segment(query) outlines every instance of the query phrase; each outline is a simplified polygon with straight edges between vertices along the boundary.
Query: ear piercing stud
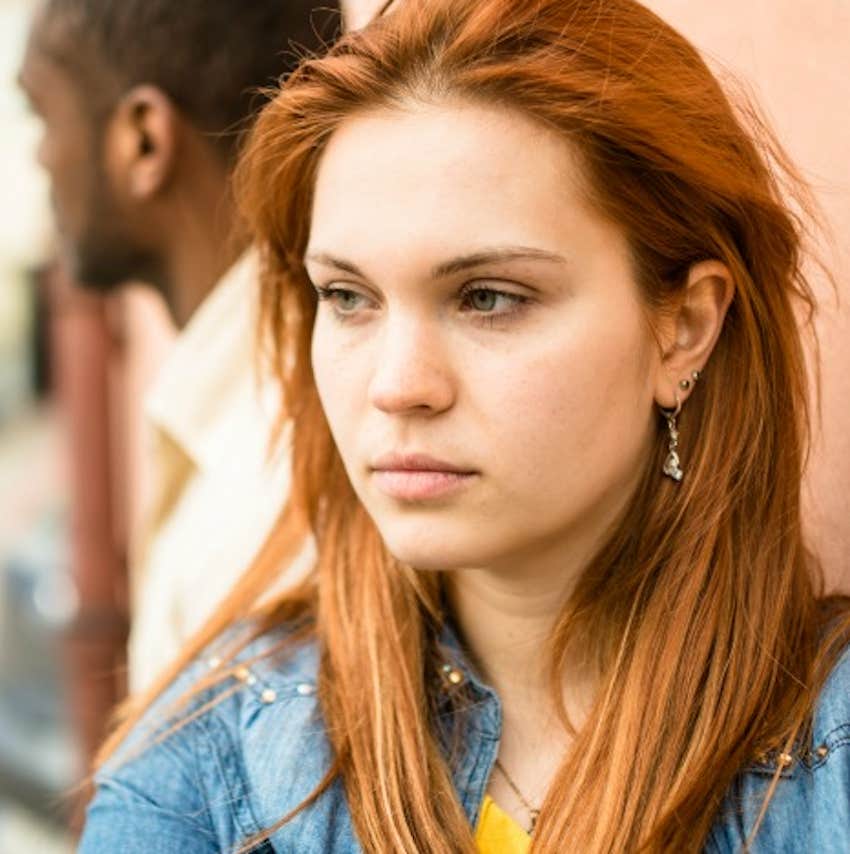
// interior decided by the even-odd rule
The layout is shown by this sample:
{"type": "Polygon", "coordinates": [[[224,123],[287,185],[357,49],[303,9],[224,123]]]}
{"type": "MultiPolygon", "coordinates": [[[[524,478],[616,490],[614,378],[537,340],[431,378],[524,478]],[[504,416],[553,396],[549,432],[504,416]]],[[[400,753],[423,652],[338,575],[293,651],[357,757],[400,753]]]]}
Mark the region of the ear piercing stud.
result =
{"type": "Polygon", "coordinates": [[[701,372],[698,370],[694,370],[691,375],[691,379],[684,379],[679,382],[679,386],[682,390],[686,391],[690,389],[692,385],[696,383],[701,377],[701,372]]]}

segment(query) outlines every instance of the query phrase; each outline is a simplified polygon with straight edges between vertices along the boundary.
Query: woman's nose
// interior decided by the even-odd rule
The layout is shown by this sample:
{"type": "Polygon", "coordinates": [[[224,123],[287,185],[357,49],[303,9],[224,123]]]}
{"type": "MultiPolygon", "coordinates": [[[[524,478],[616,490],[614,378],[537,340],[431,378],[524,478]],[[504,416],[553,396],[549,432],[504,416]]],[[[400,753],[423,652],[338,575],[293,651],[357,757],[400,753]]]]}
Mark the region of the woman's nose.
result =
{"type": "Polygon", "coordinates": [[[369,388],[370,403],[378,409],[389,414],[403,414],[407,413],[436,414],[450,408],[454,401],[455,392],[449,354],[438,333],[433,327],[411,318],[393,322],[388,321],[384,328],[380,344],[376,351],[373,374],[369,388]]]}

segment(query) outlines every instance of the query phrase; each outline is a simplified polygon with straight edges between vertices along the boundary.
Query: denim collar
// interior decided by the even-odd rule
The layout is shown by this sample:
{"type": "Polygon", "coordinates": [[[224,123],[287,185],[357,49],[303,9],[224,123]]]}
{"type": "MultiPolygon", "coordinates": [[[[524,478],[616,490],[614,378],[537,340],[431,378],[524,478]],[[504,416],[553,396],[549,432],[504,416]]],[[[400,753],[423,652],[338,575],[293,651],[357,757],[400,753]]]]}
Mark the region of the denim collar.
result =
{"type": "Polygon", "coordinates": [[[447,619],[437,636],[437,657],[433,679],[437,731],[451,770],[454,786],[463,807],[473,827],[477,825],[479,812],[498,753],[502,729],[502,710],[500,701],[494,690],[486,684],[472,664],[462,645],[455,626],[447,619]]]}
{"type": "MultiPolygon", "coordinates": [[[[498,697],[493,689],[484,681],[471,662],[462,644],[456,627],[451,619],[447,619],[441,628],[437,640],[438,660],[436,661],[438,702],[445,702],[449,699],[460,700],[462,705],[493,703],[500,706],[498,697]]],[[[496,720],[491,720],[492,728],[489,734],[496,739],[500,736],[501,726],[501,712],[496,720]]]]}

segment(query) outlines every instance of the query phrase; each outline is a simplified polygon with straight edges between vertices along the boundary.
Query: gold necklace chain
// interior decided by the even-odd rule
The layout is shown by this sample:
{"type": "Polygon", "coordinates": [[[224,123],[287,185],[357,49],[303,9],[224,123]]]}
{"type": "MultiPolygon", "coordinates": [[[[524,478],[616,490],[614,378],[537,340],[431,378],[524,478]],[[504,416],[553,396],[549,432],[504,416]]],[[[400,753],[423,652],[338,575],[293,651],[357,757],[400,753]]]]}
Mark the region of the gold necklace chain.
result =
{"type": "Polygon", "coordinates": [[[510,788],[530,815],[530,825],[527,831],[529,835],[533,834],[539,815],[540,809],[532,806],[520,790],[498,758],[495,759],[495,765],[502,775],[510,788]]]}

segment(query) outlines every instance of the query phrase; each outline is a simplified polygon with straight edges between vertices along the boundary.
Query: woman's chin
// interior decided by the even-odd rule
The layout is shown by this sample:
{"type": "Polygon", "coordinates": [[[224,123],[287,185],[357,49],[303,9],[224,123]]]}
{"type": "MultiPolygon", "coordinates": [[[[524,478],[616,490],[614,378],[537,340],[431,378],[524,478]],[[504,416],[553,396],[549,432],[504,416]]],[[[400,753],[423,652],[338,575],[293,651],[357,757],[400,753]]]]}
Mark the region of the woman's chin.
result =
{"type": "Polygon", "coordinates": [[[430,532],[426,535],[416,538],[393,536],[383,536],[389,552],[399,561],[423,572],[436,571],[447,571],[464,568],[486,565],[494,559],[492,549],[482,549],[481,542],[453,541],[430,532]]]}
{"type": "Polygon", "coordinates": [[[464,508],[438,512],[407,508],[400,512],[393,508],[388,512],[387,508],[376,502],[367,509],[389,552],[401,562],[422,571],[443,571],[488,565],[513,552],[521,543],[517,543],[517,528],[496,523],[492,512],[486,515],[464,508]]]}

